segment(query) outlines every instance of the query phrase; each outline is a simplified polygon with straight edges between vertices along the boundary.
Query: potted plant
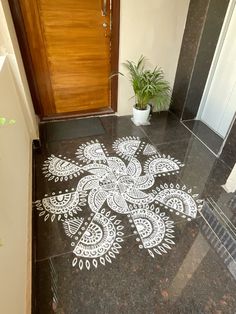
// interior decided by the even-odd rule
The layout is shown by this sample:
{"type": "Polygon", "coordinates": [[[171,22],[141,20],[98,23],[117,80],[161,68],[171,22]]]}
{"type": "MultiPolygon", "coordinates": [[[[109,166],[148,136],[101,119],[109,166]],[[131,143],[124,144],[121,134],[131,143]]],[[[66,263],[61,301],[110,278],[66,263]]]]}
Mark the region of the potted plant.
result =
{"type": "Polygon", "coordinates": [[[129,78],[131,82],[133,88],[135,100],[135,104],[133,107],[133,119],[134,124],[139,125],[145,125],[149,124],[149,116],[152,106],[158,111],[166,110],[168,109],[171,97],[171,89],[169,84],[164,78],[164,74],[162,69],[155,67],[153,70],[145,69],[145,57],[141,56],[136,65],[133,61],[126,61],[124,64],[128,70],[129,74],[129,78]]]}

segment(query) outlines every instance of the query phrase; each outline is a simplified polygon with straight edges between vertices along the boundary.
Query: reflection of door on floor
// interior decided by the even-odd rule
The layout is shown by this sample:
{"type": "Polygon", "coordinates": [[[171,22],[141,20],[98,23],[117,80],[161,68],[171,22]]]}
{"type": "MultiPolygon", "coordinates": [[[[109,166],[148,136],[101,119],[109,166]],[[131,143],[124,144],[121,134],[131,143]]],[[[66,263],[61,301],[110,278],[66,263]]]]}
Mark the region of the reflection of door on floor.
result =
{"type": "Polygon", "coordinates": [[[23,0],[17,0],[22,14],[24,26],[26,31],[26,39],[30,54],[35,80],[34,84],[37,88],[41,116],[53,116],[73,113],[98,112],[104,110],[109,110],[111,106],[111,90],[109,77],[111,73],[111,0],[102,1],[100,0],[60,0],[56,1],[52,0],[37,0],[33,1],[23,0]]]}
{"type": "Polygon", "coordinates": [[[198,113],[197,119],[201,120],[222,137],[225,138],[234,117],[236,110],[236,42],[235,38],[236,22],[236,7],[235,7],[231,18],[223,44],[215,70],[213,78],[209,84],[207,84],[198,113]]]}

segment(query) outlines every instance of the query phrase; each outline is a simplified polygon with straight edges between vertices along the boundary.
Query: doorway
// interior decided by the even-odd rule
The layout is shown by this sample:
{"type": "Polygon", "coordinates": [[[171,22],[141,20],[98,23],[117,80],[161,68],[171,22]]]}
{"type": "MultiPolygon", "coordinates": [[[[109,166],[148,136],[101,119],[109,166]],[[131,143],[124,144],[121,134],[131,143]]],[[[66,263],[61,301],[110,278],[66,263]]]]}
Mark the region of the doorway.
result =
{"type": "Polygon", "coordinates": [[[184,124],[218,156],[221,152],[225,141],[235,119],[236,107],[236,61],[235,57],[236,53],[235,31],[236,27],[236,12],[235,5],[236,1],[232,0],[228,8],[225,20],[217,46],[212,64],[197,115],[194,120],[183,120],[184,124]]]}
{"type": "Polygon", "coordinates": [[[89,1],[63,0],[58,1],[48,0],[37,0],[33,1],[23,0],[11,0],[9,2],[16,30],[36,113],[43,119],[62,118],[77,115],[81,116],[91,114],[111,113],[116,111],[117,99],[117,78],[109,79],[111,73],[118,71],[119,29],[119,0],[93,0],[89,1]]]}

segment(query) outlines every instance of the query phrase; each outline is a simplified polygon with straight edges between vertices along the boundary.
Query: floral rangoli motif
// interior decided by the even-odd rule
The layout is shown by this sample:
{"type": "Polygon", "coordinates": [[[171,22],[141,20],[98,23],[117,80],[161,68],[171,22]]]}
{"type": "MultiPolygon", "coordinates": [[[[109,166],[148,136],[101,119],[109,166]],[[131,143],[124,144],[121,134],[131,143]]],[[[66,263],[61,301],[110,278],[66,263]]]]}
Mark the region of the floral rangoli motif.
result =
{"type": "Polygon", "coordinates": [[[117,214],[127,215],[140,249],[145,249],[153,257],[167,253],[174,244],[174,222],[168,215],[168,211],[188,220],[194,219],[202,206],[202,201],[185,186],[171,184],[157,185],[157,178],[177,174],[184,165],[170,156],[160,154],[154,146],[149,143],[145,143],[136,137],[124,137],[116,140],[113,144],[113,153],[109,153],[104,145],[96,140],[80,145],[75,153],[76,159],[72,160],[65,157],[51,155],[44,163],[42,169],[46,179],[57,182],[78,178],[77,186],[71,190],[61,191],[57,194],[47,195],[42,199],[35,202],[35,206],[41,216],[47,221],[62,223],[66,235],[71,238],[74,256],[72,265],[90,270],[92,266],[97,268],[99,263],[104,265],[111,262],[121,250],[125,231],[121,220],[117,218],[117,214]],[[90,213],[88,217],[83,216],[84,209],[89,209],[90,213]],[[144,161],[140,162],[139,155],[144,161]]]}

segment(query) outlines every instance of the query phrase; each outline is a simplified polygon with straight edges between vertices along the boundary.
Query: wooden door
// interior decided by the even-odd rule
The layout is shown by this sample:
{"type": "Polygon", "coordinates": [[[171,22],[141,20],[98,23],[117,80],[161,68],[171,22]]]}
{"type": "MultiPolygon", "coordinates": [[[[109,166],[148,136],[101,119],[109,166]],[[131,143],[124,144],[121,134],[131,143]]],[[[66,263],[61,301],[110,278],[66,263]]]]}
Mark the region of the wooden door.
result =
{"type": "Polygon", "coordinates": [[[9,1],[16,27],[29,82],[33,79],[33,84],[30,84],[34,100],[37,104],[36,110],[43,117],[53,117],[70,114],[98,112],[107,112],[115,109],[116,102],[111,95],[111,89],[116,93],[114,85],[112,89],[109,77],[112,71],[117,70],[118,57],[111,62],[112,43],[118,51],[118,46],[112,37],[111,18],[113,18],[112,25],[118,20],[117,11],[115,16],[111,10],[113,7],[110,0],[28,0],[9,1]],[[19,21],[19,10],[21,14],[21,21],[19,21]],[[16,15],[16,5],[18,5],[18,11],[16,15]],[[21,36],[23,31],[25,36],[21,36]]]}

